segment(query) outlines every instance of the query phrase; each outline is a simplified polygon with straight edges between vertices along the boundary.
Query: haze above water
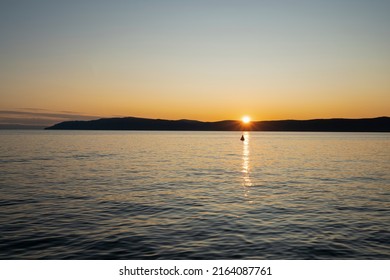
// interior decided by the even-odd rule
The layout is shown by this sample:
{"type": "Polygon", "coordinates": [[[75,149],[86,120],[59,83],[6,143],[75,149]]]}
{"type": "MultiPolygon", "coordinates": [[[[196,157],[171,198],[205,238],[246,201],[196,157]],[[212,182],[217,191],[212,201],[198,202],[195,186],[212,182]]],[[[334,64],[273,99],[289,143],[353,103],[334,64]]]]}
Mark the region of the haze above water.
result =
{"type": "Polygon", "coordinates": [[[240,132],[166,132],[66,131],[0,131],[0,259],[250,259],[390,259],[390,133],[288,133],[254,132],[246,133],[246,141],[240,142],[240,132]]]}

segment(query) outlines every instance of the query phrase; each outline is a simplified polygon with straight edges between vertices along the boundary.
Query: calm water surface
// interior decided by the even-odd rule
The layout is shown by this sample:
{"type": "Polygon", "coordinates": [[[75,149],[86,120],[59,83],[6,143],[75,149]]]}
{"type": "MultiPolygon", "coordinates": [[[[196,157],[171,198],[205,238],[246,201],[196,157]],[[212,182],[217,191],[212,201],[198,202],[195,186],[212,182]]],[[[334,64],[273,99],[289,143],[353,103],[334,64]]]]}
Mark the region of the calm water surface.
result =
{"type": "Polygon", "coordinates": [[[245,142],[240,142],[240,132],[166,132],[64,131],[0,131],[0,259],[279,259],[390,259],[390,133],[286,133],[255,132],[247,133],[245,142]]]}

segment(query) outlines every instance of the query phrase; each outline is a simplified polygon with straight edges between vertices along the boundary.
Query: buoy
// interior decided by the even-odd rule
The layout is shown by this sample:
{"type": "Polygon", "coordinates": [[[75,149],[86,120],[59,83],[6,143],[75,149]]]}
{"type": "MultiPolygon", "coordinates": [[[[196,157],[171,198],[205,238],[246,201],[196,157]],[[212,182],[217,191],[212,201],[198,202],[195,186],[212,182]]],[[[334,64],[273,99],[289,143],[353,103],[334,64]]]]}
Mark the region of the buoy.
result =
{"type": "Polygon", "coordinates": [[[245,141],[245,139],[243,135],[242,135],[240,139],[241,141],[245,141]]]}

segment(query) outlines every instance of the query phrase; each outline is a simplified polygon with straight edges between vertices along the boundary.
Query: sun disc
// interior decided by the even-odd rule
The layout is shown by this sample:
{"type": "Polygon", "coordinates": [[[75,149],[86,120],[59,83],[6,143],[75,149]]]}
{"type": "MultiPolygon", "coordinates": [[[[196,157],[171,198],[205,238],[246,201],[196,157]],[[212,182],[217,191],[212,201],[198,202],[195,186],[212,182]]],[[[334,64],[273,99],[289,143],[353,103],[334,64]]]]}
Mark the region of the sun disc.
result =
{"type": "Polygon", "coordinates": [[[251,120],[249,116],[244,116],[242,119],[243,123],[248,124],[250,121],[251,120]]]}

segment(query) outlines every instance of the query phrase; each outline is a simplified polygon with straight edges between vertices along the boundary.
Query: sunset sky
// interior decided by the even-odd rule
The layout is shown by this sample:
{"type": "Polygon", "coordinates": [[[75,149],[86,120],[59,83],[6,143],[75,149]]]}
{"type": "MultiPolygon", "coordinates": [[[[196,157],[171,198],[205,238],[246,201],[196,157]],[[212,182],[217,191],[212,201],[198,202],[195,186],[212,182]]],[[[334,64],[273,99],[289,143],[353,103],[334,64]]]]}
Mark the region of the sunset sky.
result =
{"type": "Polygon", "coordinates": [[[229,1],[206,0],[188,1],[184,0],[94,1],[35,1],[18,1],[1,1],[0,9],[0,124],[15,124],[44,125],[67,119],[86,119],[98,117],[127,116],[174,119],[194,119],[206,121],[238,119],[247,114],[253,120],[302,119],[339,117],[352,118],[390,116],[390,0],[349,0],[305,1],[245,0],[229,1]]]}

